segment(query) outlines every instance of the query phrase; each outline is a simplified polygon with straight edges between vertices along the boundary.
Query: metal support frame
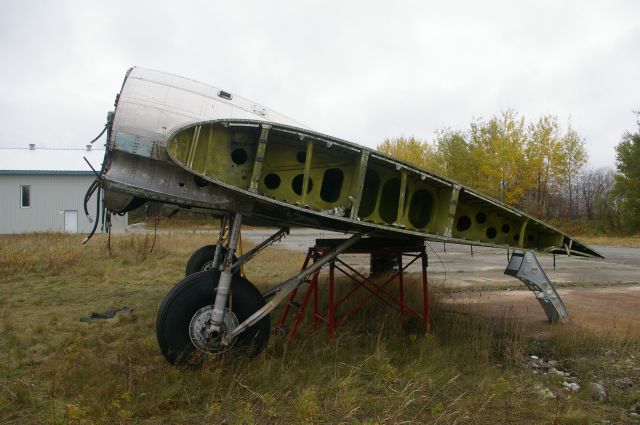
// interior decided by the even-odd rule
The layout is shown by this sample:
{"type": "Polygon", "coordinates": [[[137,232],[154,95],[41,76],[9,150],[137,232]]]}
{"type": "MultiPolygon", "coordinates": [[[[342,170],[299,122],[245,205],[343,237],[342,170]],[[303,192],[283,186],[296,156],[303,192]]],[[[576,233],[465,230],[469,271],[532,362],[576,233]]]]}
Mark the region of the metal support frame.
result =
{"type": "Polygon", "coordinates": [[[254,193],[258,193],[259,189],[259,182],[261,174],[267,144],[270,130],[271,126],[266,124],[262,124],[261,134],[260,136],[257,150],[253,169],[249,187],[249,191],[254,193]]]}
{"type": "Polygon", "coordinates": [[[569,317],[563,302],[552,283],[543,270],[534,252],[530,250],[514,250],[507,267],[504,273],[508,275],[513,276],[520,280],[531,290],[542,307],[549,321],[565,323],[569,321],[569,317]]]}
{"type": "Polygon", "coordinates": [[[398,202],[397,215],[396,219],[393,225],[399,227],[406,227],[401,223],[404,217],[405,211],[405,202],[407,185],[408,173],[406,169],[401,170],[401,181],[399,193],[399,198],[398,202]]]}
{"type": "Polygon", "coordinates": [[[313,148],[314,148],[312,140],[308,140],[307,142],[305,158],[305,164],[303,178],[302,191],[302,195],[301,205],[307,205],[306,202],[309,184],[309,178],[311,170],[311,166],[313,154],[313,148]]]}
{"type": "Polygon", "coordinates": [[[256,246],[239,257],[236,262],[231,265],[231,271],[234,272],[250,260],[261,251],[276,242],[280,241],[284,236],[289,234],[290,231],[288,227],[282,227],[282,228],[256,246]]]}
{"type": "Polygon", "coordinates": [[[285,298],[300,285],[317,272],[325,265],[331,262],[340,254],[347,250],[364,236],[367,232],[362,232],[353,235],[349,238],[344,240],[336,247],[315,261],[310,267],[306,268],[293,277],[282,283],[271,290],[271,299],[268,300],[265,305],[231,331],[222,335],[224,344],[228,345],[238,335],[258,322],[267,315],[285,298]]]}
{"type": "MultiPolygon", "coordinates": [[[[425,334],[429,332],[429,315],[428,278],[427,274],[428,260],[424,247],[409,246],[383,247],[361,247],[355,246],[344,253],[357,254],[382,254],[395,255],[398,263],[398,270],[387,274],[383,277],[371,274],[366,276],[336,256],[330,263],[328,279],[328,306],[324,312],[320,312],[318,292],[319,270],[314,273],[309,286],[304,294],[300,303],[296,302],[297,288],[292,291],[281,315],[278,325],[277,330],[284,330],[293,308],[298,308],[292,320],[290,328],[287,333],[287,341],[291,342],[295,336],[304,318],[307,306],[312,302],[312,331],[317,331],[319,322],[324,322],[328,328],[328,337],[330,341],[334,337],[336,329],[355,313],[375,298],[380,300],[403,315],[411,314],[422,320],[425,334]],[[422,302],[423,313],[418,312],[406,302],[404,287],[404,271],[419,259],[421,260],[423,297],[422,302]],[[336,299],[335,282],[335,273],[336,269],[357,284],[338,299],[336,299]],[[359,289],[364,289],[368,294],[360,299],[342,315],[338,317],[336,313],[346,300],[352,298],[359,289]],[[398,284],[398,292],[397,296],[385,289],[396,277],[398,284]],[[412,258],[405,265],[403,262],[403,255],[412,258]]],[[[323,258],[329,248],[320,239],[313,248],[309,249],[303,265],[304,270],[310,262],[314,262],[319,258],[323,258]]]]}

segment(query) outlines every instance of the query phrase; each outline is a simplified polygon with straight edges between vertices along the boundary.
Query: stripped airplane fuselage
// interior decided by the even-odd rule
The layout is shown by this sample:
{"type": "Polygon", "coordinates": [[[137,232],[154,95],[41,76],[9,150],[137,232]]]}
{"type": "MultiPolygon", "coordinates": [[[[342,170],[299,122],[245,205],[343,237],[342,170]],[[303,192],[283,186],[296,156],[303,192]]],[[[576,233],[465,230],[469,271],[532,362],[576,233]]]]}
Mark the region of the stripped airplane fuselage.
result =
{"type": "Polygon", "coordinates": [[[126,76],[111,122],[106,155],[101,174],[106,207],[113,212],[125,211],[150,200],[186,207],[206,209],[215,214],[243,212],[246,223],[276,226],[295,225],[350,232],[373,230],[384,233],[393,238],[412,238],[474,245],[512,247],[562,254],[601,256],[598,252],[543,222],[516,209],[443,177],[365,147],[311,131],[293,120],[251,101],[185,78],[134,67],[126,76]]]}

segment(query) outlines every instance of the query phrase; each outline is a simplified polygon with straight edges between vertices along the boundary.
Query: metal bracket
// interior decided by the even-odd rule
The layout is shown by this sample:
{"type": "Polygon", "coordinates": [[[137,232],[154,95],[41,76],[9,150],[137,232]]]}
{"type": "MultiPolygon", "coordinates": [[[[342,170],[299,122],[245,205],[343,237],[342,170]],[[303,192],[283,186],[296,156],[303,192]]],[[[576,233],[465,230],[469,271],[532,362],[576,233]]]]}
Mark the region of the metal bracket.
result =
{"type": "Polygon", "coordinates": [[[504,273],[520,280],[532,291],[545,312],[547,317],[550,322],[558,322],[565,323],[569,322],[569,317],[563,302],[552,283],[543,270],[534,252],[530,250],[518,251],[514,250],[504,273]]]}

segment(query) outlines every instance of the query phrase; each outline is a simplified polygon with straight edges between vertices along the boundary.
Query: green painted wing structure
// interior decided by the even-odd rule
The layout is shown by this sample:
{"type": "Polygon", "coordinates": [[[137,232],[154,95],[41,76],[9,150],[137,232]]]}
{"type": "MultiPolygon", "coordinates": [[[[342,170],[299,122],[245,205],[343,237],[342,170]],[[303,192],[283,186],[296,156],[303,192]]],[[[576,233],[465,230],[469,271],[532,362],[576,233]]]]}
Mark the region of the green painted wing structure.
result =
{"type": "Polygon", "coordinates": [[[539,220],[505,204],[448,179],[362,146],[299,128],[253,120],[214,120],[186,126],[176,131],[169,138],[167,148],[170,158],[180,166],[202,178],[203,185],[211,182],[233,192],[237,196],[252,204],[252,214],[278,221],[334,230],[355,231],[369,228],[388,232],[390,237],[414,237],[429,240],[475,245],[524,248],[552,253],[602,257],[598,252],[539,220]]]}

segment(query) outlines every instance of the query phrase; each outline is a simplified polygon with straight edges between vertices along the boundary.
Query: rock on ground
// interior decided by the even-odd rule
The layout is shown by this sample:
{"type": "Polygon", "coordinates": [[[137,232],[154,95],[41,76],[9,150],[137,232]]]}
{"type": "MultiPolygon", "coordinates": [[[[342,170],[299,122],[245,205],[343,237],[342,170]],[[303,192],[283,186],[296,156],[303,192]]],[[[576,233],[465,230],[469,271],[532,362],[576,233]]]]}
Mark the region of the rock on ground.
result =
{"type": "Polygon", "coordinates": [[[631,388],[633,387],[633,383],[630,378],[626,377],[618,379],[614,379],[614,385],[619,388],[624,389],[631,388]]]}
{"type": "Polygon", "coordinates": [[[608,401],[609,397],[605,387],[601,384],[593,382],[589,384],[589,387],[592,399],[596,401],[600,401],[603,402],[608,401]]]}

